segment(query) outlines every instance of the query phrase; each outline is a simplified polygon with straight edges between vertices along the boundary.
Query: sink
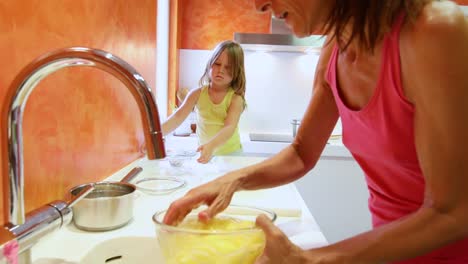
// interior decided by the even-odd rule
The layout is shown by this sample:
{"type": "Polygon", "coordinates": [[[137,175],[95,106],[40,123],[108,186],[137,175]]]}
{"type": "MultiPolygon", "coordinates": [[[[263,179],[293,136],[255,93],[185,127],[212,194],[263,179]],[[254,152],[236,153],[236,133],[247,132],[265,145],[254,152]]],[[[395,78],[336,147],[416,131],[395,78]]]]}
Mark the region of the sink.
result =
{"type": "MultiPolygon", "coordinates": [[[[157,240],[156,238],[146,237],[119,237],[102,242],[93,248],[80,260],[79,264],[145,264],[164,263],[160,251],[157,240]]],[[[83,243],[87,243],[84,240],[83,243]]]]}
{"type": "Polygon", "coordinates": [[[75,241],[64,242],[64,248],[57,251],[52,251],[48,255],[54,254],[56,257],[51,258],[46,256],[43,256],[33,261],[33,264],[147,264],[164,263],[160,251],[156,237],[129,236],[108,239],[101,242],[92,247],[89,251],[83,253],[82,258],[76,251],[83,250],[83,246],[87,244],[93,243],[93,241],[86,241],[86,239],[80,239],[79,245],[74,245],[75,241]]]}

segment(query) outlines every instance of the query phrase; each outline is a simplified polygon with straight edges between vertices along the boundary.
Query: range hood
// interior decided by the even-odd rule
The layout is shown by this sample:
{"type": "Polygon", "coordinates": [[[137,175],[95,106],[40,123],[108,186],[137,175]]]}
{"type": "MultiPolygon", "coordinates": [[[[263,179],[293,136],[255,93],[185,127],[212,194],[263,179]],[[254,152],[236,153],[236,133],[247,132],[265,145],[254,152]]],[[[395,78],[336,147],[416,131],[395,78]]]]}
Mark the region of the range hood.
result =
{"type": "Polygon", "coordinates": [[[294,35],[284,21],[276,18],[272,17],[271,22],[271,34],[263,33],[234,33],[234,40],[241,44],[244,50],[265,51],[290,52],[320,52],[320,51],[326,38],[321,35],[314,35],[304,38],[299,38],[294,35]]]}

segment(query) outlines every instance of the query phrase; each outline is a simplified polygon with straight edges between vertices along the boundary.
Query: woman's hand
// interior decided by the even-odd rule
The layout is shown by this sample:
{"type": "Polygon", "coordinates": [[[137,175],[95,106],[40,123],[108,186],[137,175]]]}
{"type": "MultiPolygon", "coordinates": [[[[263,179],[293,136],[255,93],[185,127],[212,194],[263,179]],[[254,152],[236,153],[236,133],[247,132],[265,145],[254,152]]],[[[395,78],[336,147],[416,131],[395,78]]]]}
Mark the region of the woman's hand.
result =
{"type": "Polygon", "coordinates": [[[277,227],[264,215],[260,215],[256,220],[256,225],[261,228],[264,232],[266,237],[266,245],[263,254],[257,259],[256,264],[289,264],[304,263],[305,261],[304,255],[305,251],[304,251],[297,246],[293,244],[281,230],[277,227]]]}
{"type": "Polygon", "coordinates": [[[199,162],[204,164],[209,162],[211,160],[214,150],[215,149],[211,147],[210,144],[205,144],[198,147],[197,152],[200,152],[200,157],[196,160],[199,162]]]}
{"type": "Polygon", "coordinates": [[[239,184],[236,180],[232,180],[228,175],[202,185],[189,191],[185,196],[173,202],[166,213],[163,222],[166,224],[174,225],[182,221],[191,210],[196,208],[203,204],[210,206],[206,210],[202,211],[198,214],[199,220],[206,222],[225,209],[229,204],[235,192],[238,188],[239,184]]]}

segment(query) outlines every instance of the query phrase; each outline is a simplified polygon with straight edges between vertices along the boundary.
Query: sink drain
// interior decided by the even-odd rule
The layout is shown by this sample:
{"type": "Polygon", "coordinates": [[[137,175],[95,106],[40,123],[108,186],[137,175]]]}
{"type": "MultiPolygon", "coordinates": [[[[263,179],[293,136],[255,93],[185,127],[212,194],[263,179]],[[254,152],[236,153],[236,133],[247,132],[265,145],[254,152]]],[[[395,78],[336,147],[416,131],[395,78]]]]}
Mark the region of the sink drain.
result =
{"type": "Polygon", "coordinates": [[[122,260],[122,256],[116,256],[109,258],[105,260],[105,263],[109,263],[114,264],[122,263],[121,260],[122,260]]]}

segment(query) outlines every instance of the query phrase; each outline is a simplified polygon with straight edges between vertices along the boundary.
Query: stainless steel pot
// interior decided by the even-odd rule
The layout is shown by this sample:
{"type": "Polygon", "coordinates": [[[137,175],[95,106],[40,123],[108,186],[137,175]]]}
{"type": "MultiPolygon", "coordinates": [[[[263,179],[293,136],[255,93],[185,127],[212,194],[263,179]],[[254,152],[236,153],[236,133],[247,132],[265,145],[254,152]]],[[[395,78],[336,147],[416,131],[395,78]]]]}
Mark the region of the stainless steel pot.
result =
{"type": "Polygon", "coordinates": [[[104,231],[116,229],[125,225],[133,219],[133,212],[134,196],[136,188],[134,184],[128,183],[133,179],[142,171],[142,167],[135,167],[119,182],[103,182],[89,183],[77,186],[70,190],[71,199],[78,194],[89,185],[94,184],[95,189],[73,207],[73,220],[76,227],[83,230],[90,231],[104,231]]]}

